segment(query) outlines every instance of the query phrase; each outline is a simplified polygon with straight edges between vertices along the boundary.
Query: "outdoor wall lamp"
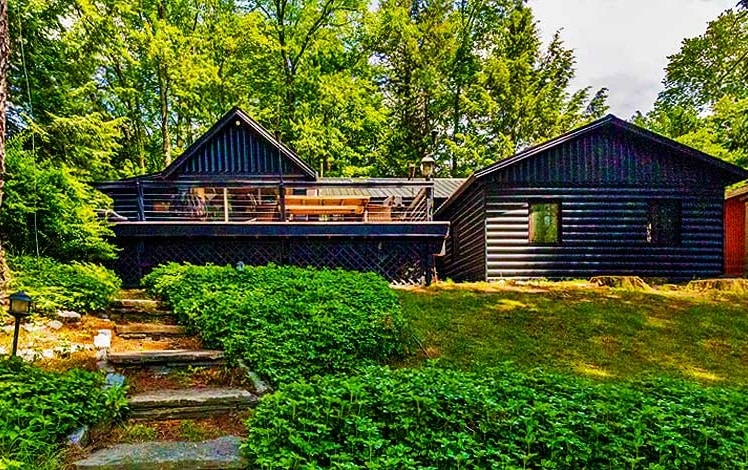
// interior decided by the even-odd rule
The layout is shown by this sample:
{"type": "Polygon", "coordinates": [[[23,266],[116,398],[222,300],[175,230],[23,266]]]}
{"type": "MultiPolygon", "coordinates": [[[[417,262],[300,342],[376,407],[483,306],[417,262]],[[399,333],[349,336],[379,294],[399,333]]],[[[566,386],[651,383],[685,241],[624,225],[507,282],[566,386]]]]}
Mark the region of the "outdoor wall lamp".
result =
{"type": "Polygon", "coordinates": [[[430,179],[433,173],[435,165],[435,159],[429,155],[422,157],[420,168],[422,175],[426,180],[430,179]]]}
{"type": "Polygon", "coordinates": [[[9,314],[14,317],[15,321],[14,335],[12,349],[12,356],[15,356],[17,352],[17,346],[21,319],[29,316],[31,311],[32,299],[24,292],[17,292],[9,296],[9,314]]]}

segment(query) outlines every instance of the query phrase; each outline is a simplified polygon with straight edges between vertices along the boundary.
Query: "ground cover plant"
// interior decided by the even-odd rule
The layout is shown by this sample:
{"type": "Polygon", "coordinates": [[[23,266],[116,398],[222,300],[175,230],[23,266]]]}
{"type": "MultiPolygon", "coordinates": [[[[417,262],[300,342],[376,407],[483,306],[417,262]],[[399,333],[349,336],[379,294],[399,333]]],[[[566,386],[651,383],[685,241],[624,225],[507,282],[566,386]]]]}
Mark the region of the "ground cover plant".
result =
{"type": "Polygon", "coordinates": [[[350,371],[363,366],[380,363],[402,355],[405,348],[405,325],[397,296],[384,279],[374,274],[309,268],[268,266],[237,269],[230,267],[169,264],[156,269],[144,279],[144,283],[153,293],[162,297],[170,304],[182,323],[186,324],[202,337],[207,347],[223,349],[231,361],[242,360],[255,371],[275,383],[287,382],[316,375],[350,371]]]}
{"type": "Polygon", "coordinates": [[[124,390],[118,387],[104,388],[104,377],[101,373],[73,370],[62,373],[46,371],[15,359],[0,361],[0,467],[16,468],[34,468],[57,450],[65,437],[83,425],[90,426],[117,418],[125,405],[124,390]]]}
{"type": "Polygon", "coordinates": [[[398,291],[405,315],[422,346],[421,356],[407,363],[416,366],[423,358],[430,357],[467,369],[510,361],[520,370],[531,370],[536,367],[601,379],[634,379],[646,376],[661,376],[694,380],[707,384],[748,385],[748,296],[674,289],[668,286],[649,290],[613,289],[580,282],[539,282],[527,284],[439,284],[432,287],[398,291]]]}
{"type": "Polygon", "coordinates": [[[60,309],[70,309],[82,312],[104,310],[121,287],[121,281],[113,271],[96,264],[79,262],[61,263],[50,258],[23,256],[9,258],[13,277],[11,289],[24,290],[34,299],[34,310],[41,312],[50,312],[60,309]]]}
{"type": "Polygon", "coordinates": [[[509,367],[468,372],[436,367],[393,370],[374,366],[361,374],[347,377],[329,376],[311,381],[284,385],[278,392],[263,399],[248,422],[249,435],[242,448],[254,468],[271,469],[306,468],[369,469],[574,468],[659,469],[748,468],[748,395],[745,389],[706,387],[684,381],[662,380],[629,383],[595,382],[577,377],[538,372],[520,373],[509,367]]]}

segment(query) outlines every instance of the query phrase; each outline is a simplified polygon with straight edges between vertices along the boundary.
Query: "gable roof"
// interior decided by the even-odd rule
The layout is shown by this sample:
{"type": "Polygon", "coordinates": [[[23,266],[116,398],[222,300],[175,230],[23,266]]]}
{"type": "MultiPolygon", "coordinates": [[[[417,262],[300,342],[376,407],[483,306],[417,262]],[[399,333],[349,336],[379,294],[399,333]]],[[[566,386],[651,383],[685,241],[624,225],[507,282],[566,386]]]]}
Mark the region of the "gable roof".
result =
{"type": "Polygon", "coordinates": [[[192,158],[196,157],[206,143],[215,137],[222,131],[236,122],[246,126],[257,134],[270,145],[278,150],[282,156],[286,158],[293,166],[297,168],[307,177],[311,179],[317,179],[317,173],[292,150],[277,139],[261,125],[238,107],[234,107],[228,112],[197,140],[185,150],[183,154],[157,175],[161,177],[167,178],[173,175],[180,169],[184,167],[192,158]]]}
{"type": "Polygon", "coordinates": [[[610,114],[604,117],[548,141],[526,149],[510,157],[497,162],[473,173],[452,195],[437,211],[437,213],[444,211],[464,192],[474,184],[487,176],[495,173],[541,154],[554,147],[558,146],[604,127],[613,127],[619,130],[667,147],[688,157],[731,175],[737,181],[748,179],[748,171],[688,146],[623,120],[610,114]]]}

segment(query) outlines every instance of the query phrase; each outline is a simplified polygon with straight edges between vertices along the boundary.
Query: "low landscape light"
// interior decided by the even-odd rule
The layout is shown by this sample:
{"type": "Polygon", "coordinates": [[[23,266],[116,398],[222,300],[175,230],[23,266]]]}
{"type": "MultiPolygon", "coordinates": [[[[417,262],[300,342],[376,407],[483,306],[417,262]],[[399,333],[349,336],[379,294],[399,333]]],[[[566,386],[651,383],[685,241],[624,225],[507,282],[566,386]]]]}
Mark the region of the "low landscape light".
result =
{"type": "Polygon", "coordinates": [[[15,356],[17,352],[17,346],[21,319],[31,315],[32,298],[24,292],[17,292],[9,296],[9,314],[15,318],[15,324],[12,351],[12,356],[15,356]]]}

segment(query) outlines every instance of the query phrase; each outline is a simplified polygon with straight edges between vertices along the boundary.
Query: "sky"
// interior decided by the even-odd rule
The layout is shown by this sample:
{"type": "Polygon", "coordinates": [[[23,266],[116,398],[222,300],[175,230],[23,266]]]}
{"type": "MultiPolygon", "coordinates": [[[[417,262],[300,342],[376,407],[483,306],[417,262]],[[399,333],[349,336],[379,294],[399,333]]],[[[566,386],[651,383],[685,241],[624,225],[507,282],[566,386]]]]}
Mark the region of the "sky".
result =
{"type": "Polygon", "coordinates": [[[528,4],[532,7],[543,37],[546,43],[559,28],[566,47],[574,49],[577,62],[577,76],[572,85],[574,89],[589,85],[593,87],[593,92],[602,87],[608,87],[610,112],[628,120],[637,110],[650,111],[660,89],[668,56],[678,52],[684,38],[698,36],[706,30],[707,24],[725,10],[735,6],[738,0],[529,0],[528,4]]]}

